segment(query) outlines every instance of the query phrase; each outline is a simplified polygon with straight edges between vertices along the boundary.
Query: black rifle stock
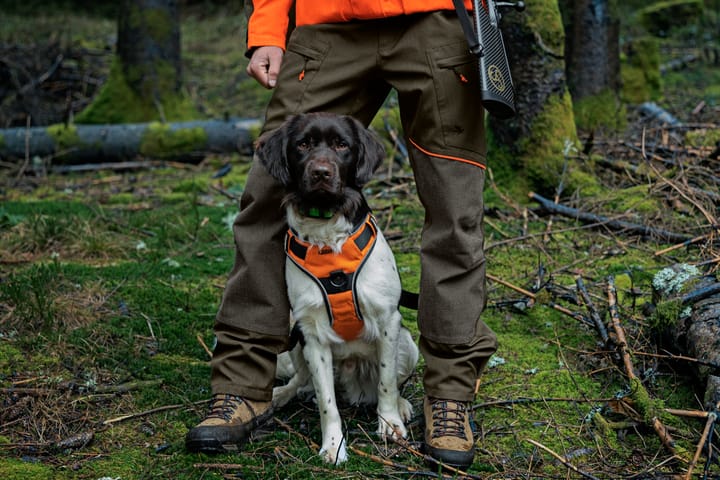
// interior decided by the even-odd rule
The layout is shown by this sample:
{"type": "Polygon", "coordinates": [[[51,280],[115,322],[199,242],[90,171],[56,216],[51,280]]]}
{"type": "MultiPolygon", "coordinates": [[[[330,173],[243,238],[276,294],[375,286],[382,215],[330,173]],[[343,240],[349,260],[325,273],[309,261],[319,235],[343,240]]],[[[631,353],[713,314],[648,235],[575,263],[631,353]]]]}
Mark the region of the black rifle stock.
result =
{"type": "Polygon", "coordinates": [[[456,10],[470,47],[470,51],[478,57],[479,71],[481,83],[481,95],[484,108],[492,115],[499,118],[510,118],[516,114],[514,87],[509,64],[499,24],[501,16],[498,10],[498,6],[511,6],[520,11],[526,7],[523,2],[511,3],[503,2],[499,4],[492,0],[473,0],[473,25],[470,24],[468,13],[463,4],[462,0],[453,0],[456,10]]]}

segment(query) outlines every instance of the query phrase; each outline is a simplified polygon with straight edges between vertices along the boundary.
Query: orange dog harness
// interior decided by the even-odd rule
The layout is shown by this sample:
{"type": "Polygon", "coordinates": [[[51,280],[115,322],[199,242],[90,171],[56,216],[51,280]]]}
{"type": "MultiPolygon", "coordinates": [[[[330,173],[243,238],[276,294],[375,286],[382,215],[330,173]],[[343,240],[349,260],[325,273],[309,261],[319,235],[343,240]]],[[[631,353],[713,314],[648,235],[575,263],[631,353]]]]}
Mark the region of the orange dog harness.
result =
{"type": "Polygon", "coordinates": [[[362,224],[355,230],[344,244],[340,253],[335,253],[327,247],[321,249],[317,246],[301,240],[293,230],[289,228],[286,240],[286,255],[317,284],[323,293],[327,311],[332,326],[336,333],[347,342],[358,338],[364,327],[363,321],[356,298],[356,283],[357,275],[374,246],[377,236],[377,228],[373,216],[368,214],[362,224]]]}

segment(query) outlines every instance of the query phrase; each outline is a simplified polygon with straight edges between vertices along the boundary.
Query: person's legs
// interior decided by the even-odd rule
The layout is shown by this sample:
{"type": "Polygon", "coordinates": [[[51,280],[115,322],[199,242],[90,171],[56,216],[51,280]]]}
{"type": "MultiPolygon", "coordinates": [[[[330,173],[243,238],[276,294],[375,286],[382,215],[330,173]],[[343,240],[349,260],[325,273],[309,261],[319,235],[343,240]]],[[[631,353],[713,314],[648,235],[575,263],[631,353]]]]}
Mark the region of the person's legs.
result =
{"type": "Polygon", "coordinates": [[[485,306],[485,259],[483,249],[483,198],[485,150],[484,113],[481,105],[477,63],[470,53],[456,17],[453,12],[439,12],[418,18],[406,31],[401,41],[388,46],[383,65],[390,74],[388,80],[399,92],[401,114],[420,200],[425,208],[425,220],[421,243],[421,280],[418,319],[421,334],[420,347],[426,363],[424,382],[425,391],[426,441],[431,454],[448,463],[466,467],[472,462],[474,441],[470,430],[467,403],[473,400],[476,381],[487,361],[497,348],[496,336],[479,318],[485,306]]]}

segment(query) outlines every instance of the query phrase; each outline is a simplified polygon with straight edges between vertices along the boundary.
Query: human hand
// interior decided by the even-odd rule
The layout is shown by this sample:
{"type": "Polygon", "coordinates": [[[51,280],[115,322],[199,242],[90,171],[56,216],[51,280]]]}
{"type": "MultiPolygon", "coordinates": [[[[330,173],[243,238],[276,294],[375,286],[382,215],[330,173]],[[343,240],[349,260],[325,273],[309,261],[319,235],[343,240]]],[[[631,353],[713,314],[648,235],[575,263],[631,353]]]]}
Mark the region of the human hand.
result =
{"type": "Polygon", "coordinates": [[[282,48],[275,46],[264,46],[258,48],[253,52],[249,63],[246,70],[248,74],[266,88],[271,89],[275,87],[284,52],[282,48]]]}

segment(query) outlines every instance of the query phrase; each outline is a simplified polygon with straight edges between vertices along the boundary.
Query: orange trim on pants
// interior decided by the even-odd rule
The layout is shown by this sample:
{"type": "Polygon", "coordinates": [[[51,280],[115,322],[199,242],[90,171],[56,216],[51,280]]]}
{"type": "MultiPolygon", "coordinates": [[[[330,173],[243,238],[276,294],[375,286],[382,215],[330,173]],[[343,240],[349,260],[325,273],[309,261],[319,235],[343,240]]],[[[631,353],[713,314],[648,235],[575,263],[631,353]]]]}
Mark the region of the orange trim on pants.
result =
{"type": "Polygon", "coordinates": [[[469,159],[453,156],[435,153],[429,151],[423,148],[416,143],[413,139],[409,139],[410,143],[417,149],[423,153],[429,156],[465,163],[482,168],[482,169],[486,169],[486,166],[478,162],[469,159]]]}

